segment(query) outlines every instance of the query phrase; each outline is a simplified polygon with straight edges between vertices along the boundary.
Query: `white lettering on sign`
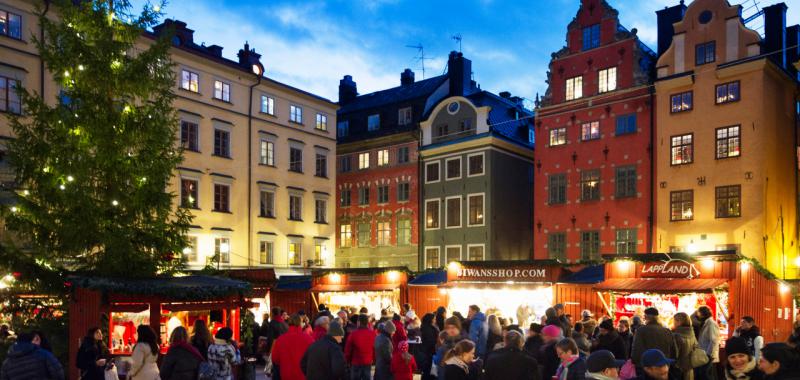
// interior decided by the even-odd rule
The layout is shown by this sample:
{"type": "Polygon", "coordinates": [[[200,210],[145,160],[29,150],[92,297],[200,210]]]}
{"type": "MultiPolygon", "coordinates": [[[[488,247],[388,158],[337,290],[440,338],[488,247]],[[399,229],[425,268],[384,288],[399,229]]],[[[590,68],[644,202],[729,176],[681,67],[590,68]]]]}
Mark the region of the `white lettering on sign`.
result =
{"type": "Polygon", "coordinates": [[[546,278],[546,269],[506,269],[484,268],[461,268],[458,272],[458,277],[483,277],[506,278],[546,278]]]}
{"type": "Polygon", "coordinates": [[[646,263],[642,266],[641,273],[642,277],[680,278],[684,278],[691,279],[699,276],[700,272],[695,265],[684,260],[669,258],[671,259],[665,261],[652,263],[646,263]]]}

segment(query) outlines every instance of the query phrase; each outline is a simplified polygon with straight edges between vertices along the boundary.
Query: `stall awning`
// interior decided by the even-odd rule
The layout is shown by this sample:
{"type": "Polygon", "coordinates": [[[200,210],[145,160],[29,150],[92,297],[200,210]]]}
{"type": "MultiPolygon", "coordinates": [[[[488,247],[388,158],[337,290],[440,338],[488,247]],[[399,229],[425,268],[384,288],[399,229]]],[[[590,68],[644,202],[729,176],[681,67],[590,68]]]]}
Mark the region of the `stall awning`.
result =
{"type": "Polygon", "coordinates": [[[421,274],[417,276],[412,280],[409,283],[410,286],[436,286],[447,282],[447,271],[435,271],[437,272],[432,272],[421,274]]]}
{"type": "Polygon", "coordinates": [[[729,281],[725,279],[655,279],[630,278],[622,279],[608,279],[596,285],[595,288],[599,290],[629,292],[657,293],[678,292],[710,292],[717,288],[724,286],[729,281]]]}
{"type": "Polygon", "coordinates": [[[288,275],[286,276],[281,276],[278,281],[275,287],[276,290],[309,290],[311,287],[311,276],[294,276],[288,275]]]}
{"type": "Polygon", "coordinates": [[[389,291],[394,290],[400,288],[396,285],[388,284],[369,284],[347,285],[320,284],[313,287],[312,290],[316,292],[333,292],[356,291],[389,291]]]}

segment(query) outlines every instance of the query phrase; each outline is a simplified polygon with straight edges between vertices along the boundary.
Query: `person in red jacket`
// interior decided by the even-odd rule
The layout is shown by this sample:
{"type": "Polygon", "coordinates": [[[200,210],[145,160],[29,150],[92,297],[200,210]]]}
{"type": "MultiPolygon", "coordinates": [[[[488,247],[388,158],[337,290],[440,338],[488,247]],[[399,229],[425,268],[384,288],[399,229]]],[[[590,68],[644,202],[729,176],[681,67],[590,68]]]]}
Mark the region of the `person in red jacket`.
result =
{"type": "Polygon", "coordinates": [[[354,380],[371,380],[370,372],[374,356],[374,343],[376,336],[374,331],[368,328],[369,320],[368,315],[360,314],[358,317],[358,327],[348,338],[345,345],[345,357],[347,362],[351,367],[351,378],[354,380]]]}
{"type": "Polygon", "coordinates": [[[320,340],[326,336],[328,332],[330,321],[329,317],[325,316],[319,316],[314,323],[314,328],[312,333],[312,337],[314,341],[320,340]]]}
{"type": "Polygon", "coordinates": [[[413,380],[413,375],[417,368],[414,357],[409,352],[409,346],[408,341],[402,341],[398,343],[397,348],[393,353],[391,365],[391,370],[394,380],[413,380]]]}
{"type": "Polygon", "coordinates": [[[306,380],[300,366],[300,362],[307,349],[313,342],[313,338],[301,330],[302,321],[300,315],[292,315],[288,321],[289,328],[287,332],[281,335],[274,343],[272,349],[272,360],[273,366],[276,366],[279,372],[281,380],[306,380]]]}
{"type": "Polygon", "coordinates": [[[392,343],[393,349],[397,349],[398,344],[403,341],[408,341],[408,335],[404,325],[401,320],[401,318],[399,315],[395,314],[391,322],[396,326],[396,331],[392,338],[392,343]]]}

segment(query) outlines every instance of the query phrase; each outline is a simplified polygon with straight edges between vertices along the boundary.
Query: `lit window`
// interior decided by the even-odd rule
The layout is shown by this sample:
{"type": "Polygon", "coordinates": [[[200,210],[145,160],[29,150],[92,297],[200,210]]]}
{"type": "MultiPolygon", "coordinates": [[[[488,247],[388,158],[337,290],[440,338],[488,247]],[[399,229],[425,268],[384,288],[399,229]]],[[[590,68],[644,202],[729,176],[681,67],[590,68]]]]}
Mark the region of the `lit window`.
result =
{"type": "Polygon", "coordinates": [[[716,158],[720,159],[740,156],[740,126],[731,126],[716,129],[716,158]]]}
{"type": "Polygon", "coordinates": [[[600,170],[585,170],[581,172],[581,201],[592,201],[600,199],[600,170]]]}
{"type": "Polygon", "coordinates": [[[377,155],[378,163],[376,164],[380,167],[381,166],[387,166],[389,163],[389,151],[388,149],[378,150],[377,155]]]}
{"type": "Polygon", "coordinates": [[[484,224],[484,194],[476,194],[474,195],[468,195],[468,206],[469,210],[468,219],[468,226],[479,226],[484,224]]]}
{"type": "Polygon", "coordinates": [[[259,260],[260,264],[265,265],[270,265],[274,263],[274,242],[268,241],[261,241],[259,245],[259,260]]]}
{"type": "Polygon", "coordinates": [[[290,105],[290,121],[296,123],[302,124],[303,122],[303,111],[302,107],[294,105],[290,105]]]}
{"type": "Polygon", "coordinates": [[[586,141],[598,139],[600,138],[600,130],[599,121],[592,121],[594,122],[583,123],[581,127],[581,137],[582,141],[586,141]]]}
{"type": "Polygon", "coordinates": [[[401,218],[397,220],[397,246],[405,246],[410,245],[411,241],[411,220],[406,218],[401,218]]]}
{"type": "Polygon", "coordinates": [[[741,185],[734,185],[732,186],[726,186],[716,187],[716,218],[722,218],[741,217],[741,185]]]}
{"type": "Polygon", "coordinates": [[[380,115],[378,114],[368,115],[368,130],[370,131],[374,131],[379,129],[380,127],[380,115]]]}
{"type": "Polygon", "coordinates": [[[687,111],[691,110],[693,107],[693,94],[692,90],[687,92],[671,95],[671,113],[675,113],[687,111]]]}
{"type": "Polygon", "coordinates": [[[719,85],[716,86],[716,104],[721,104],[733,102],[740,100],[740,96],[739,81],[734,81],[736,82],[732,82],[719,85]]]}
{"type": "Polygon", "coordinates": [[[199,92],[199,76],[197,73],[186,70],[182,70],[181,83],[181,88],[193,92],[199,92]]]}
{"type": "Polygon", "coordinates": [[[22,35],[22,18],[20,15],[9,12],[4,11],[0,11],[0,35],[4,35],[13,38],[17,39],[21,39],[22,35]]]}
{"type": "Polygon", "coordinates": [[[214,252],[218,262],[227,264],[230,263],[230,239],[226,237],[216,237],[215,240],[215,247],[214,252]]]}
{"type": "Polygon", "coordinates": [[[18,93],[16,89],[20,82],[11,78],[0,76],[0,112],[7,112],[17,114],[21,114],[21,102],[18,93]]]}
{"type": "Polygon", "coordinates": [[[191,179],[181,179],[181,207],[194,209],[198,209],[198,181],[191,179]]]}
{"type": "Polygon", "coordinates": [[[302,261],[302,242],[290,241],[288,247],[288,259],[289,265],[301,265],[302,261]]]}
{"type": "Polygon", "coordinates": [[[557,128],[549,130],[550,136],[550,146],[554,146],[565,145],[567,141],[566,132],[566,126],[561,128],[557,128]]]}
{"type": "Polygon", "coordinates": [[[214,81],[214,98],[220,100],[227,102],[230,102],[230,84],[220,81],[214,81]]]}
{"type": "Polygon", "coordinates": [[[673,221],[693,220],[693,190],[683,190],[681,191],[674,191],[670,193],[670,220],[673,221]]]}
{"type": "Polygon", "coordinates": [[[601,70],[598,73],[599,85],[598,89],[599,93],[603,93],[616,90],[617,86],[617,67],[612,67],[607,69],[601,70]]]}
{"type": "Polygon", "coordinates": [[[366,247],[370,246],[371,242],[371,224],[368,222],[362,222],[357,225],[358,243],[358,247],[366,247]]]}
{"type": "Polygon", "coordinates": [[[359,157],[359,170],[369,169],[370,163],[369,156],[370,156],[369,152],[364,152],[366,153],[360,153],[358,157],[359,157]]]}
{"type": "Polygon", "coordinates": [[[260,142],[259,163],[263,165],[275,166],[274,157],[274,143],[263,138],[260,142]]]}
{"type": "Polygon", "coordinates": [[[441,267],[440,255],[440,251],[439,247],[426,247],[425,252],[425,269],[435,269],[441,267]]]}
{"type": "Polygon", "coordinates": [[[715,61],[715,41],[708,42],[696,45],[696,65],[701,65],[713,62],[715,61]]]}
{"type": "Polygon", "coordinates": [[[437,200],[427,200],[425,207],[426,229],[439,229],[440,207],[440,202],[437,198],[437,200]]]}
{"type": "Polygon", "coordinates": [[[275,116],[275,99],[269,96],[263,95],[261,97],[261,112],[267,114],[275,116]]]}
{"type": "Polygon", "coordinates": [[[484,252],[484,246],[482,245],[472,245],[468,246],[468,258],[466,258],[470,261],[482,261],[485,259],[484,252]]]}
{"type": "Polygon", "coordinates": [[[579,77],[570,78],[566,80],[566,100],[568,101],[576,99],[582,98],[582,76],[577,76],[579,77]]]}
{"type": "Polygon", "coordinates": [[[693,162],[693,134],[687,134],[685,135],[671,136],[671,165],[678,165],[689,164],[693,162]]]}
{"type": "Polygon", "coordinates": [[[461,246],[457,246],[453,247],[446,247],[446,262],[448,263],[461,260],[461,246]]]}
{"type": "Polygon", "coordinates": [[[327,115],[317,113],[316,118],[316,129],[324,131],[328,130],[327,129],[327,115]]]}
{"type": "Polygon", "coordinates": [[[377,242],[379,246],[386,246],[390,245],[391,235],[391,223],[388,221],[379,221],[377,224],[377,242]]]}
{"type": "Polygon", "coordinates": [[[352,226],[349,224],[341,224],[340,227],[340,247],[346,248],[351,247],[352,243],[352,226]]]}
{"type": "Polygon", "coordinates": [[[595,24],[590,26],[583,28],[582,50],[587,50],[595,48],[600,45],[600,24],[595,24]]]}
{"type": "Polygon", "coordinates": [[[198,245],[198,236],[187,236],[187,246],[184,248],[183,252],[185,256],[187,261],[193,263],[197,261],[198,259],[197,249],[198,245]]]}

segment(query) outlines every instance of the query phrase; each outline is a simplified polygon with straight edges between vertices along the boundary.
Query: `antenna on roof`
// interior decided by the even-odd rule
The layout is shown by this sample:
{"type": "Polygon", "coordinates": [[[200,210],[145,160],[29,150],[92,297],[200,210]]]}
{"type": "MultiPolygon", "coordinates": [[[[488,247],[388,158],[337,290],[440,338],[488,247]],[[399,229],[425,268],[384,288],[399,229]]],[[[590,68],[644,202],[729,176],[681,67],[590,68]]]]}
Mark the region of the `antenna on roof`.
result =
{"type": "Polygon", "coordinates": [[[459,48],[459,52],[462,52],[462,35],[459,33],[455,34],[450,38],[458,42],[459,48]]]}
{"type": "Polygon", "coordinates": [[[406,45],[407,48],[412,48],[417,50],[417,54],[414,58],[415,62],[421,62],[422,79],[425,79],[425,65],[424,63],[427,58],[425,57],[423,45],[420,43],[416,44],[418,45],[406,45]]]}
{"type": "Polygon", "coordinates": [[[752,28],[752,22],[760,18],[764,13],[763,9],[760,6],[760,0],[742,0],[739,4],[741,11],[742,23],[747,26],[754,30],[758,30],[760,27],[752,28]]]}

